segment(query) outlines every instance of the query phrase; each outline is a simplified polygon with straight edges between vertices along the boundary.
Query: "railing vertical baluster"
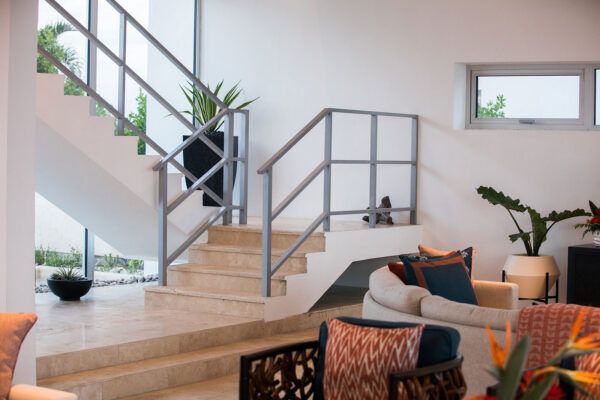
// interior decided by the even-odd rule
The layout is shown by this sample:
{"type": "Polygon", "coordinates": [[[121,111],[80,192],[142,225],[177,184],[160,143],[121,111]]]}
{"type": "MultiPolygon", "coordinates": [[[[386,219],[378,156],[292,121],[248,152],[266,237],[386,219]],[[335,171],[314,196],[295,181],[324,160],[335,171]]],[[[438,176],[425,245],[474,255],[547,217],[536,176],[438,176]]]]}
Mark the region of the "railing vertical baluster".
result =
{"type": "MultiPolygon", "coordinates": [[[[122,65],[118,68],[118,110],[121,115],[125,115],[125,102],[126,68],[126,50],[127,18],[125,14],[121,12],[120,16],[119,51],[119,56],[122,61],[122,65]]],[[[124,135],[124,122],[122,118],[117,118],[117,131],[118,135],[124,135]]]]}
{"type": "MultiPolygon", "coordinates": [[[[371,210],[375,210],[377,206],[376,203],[376,194],[377,172],[377,164],[374,162],[377,161],[377,141],[378,119],[377,115],[371,115],[370,151],[370,175],[369,206],[371,210]]],[[[369,215],[369,228],[376,228],[376,213],[372,211],[369,215]]]]}
{"type": "Polygon", "coordinates": [[[233,160],[232,162],[234,143],[234,113],[230,112],[226,114],[224,142],[224,151],[225,163],[223,169],[223,197],[224,205],[229,208],[223,215],[223,225],[231,225],[232,221],[232,212],[231,205],[232,207],[233,175],[233,160]]]}
{"type": "Polygon", "coordinates": [[[263,220],[262,241],[262,297],[270,297],[271,293],[271,248],[272,214],[272,168],[270,168],[263,174],[263,211],[262,216],[263,220]]]}
{"type": "MultiPolygon", "coordinates": [[[[88,39],[87,83],[91,88],[95,90],[97,86],[97,45],[88,39]]],[[[88,0],[88,29],[92,34],[97,36],[98,16],[98,0],[88,0]]],[[[90,102],[90,115],[96,115],[97,104],[93,97],[90,102]]]]}
{"type": "Polygon", "coordinates": [[[163,166],[159,171],[158,182],[158,215],[159,219],[158,223],[159,227],[158,232],[158,268],[159,280],[158,284],[164,287],[167,283],[168,252],[167,245],[167,190],[168,168],[167,166],[163,166]]]}
{"type": "Polygon", "coordinates": [[[411,161],[415,163],[411,167],[411,187],[410,206],[412,209],[410,212],[410,224],[417,224],[417,213],[416,209],[417,205],[417,186],[418,142],[418,118],[414,117],[412,120],[411,145],[411,161]]]}
{"type": "Polygon", "coordinates": [[[240,191],[240,204],[241,208],[239,214],[239,224],[246,224],[248,212],[247,208],[248,190],[248,166],[249,161],[248,157],[249,135],[249,112],[245,111],[242,115],[244,120],[243,129],[243,135],[240,141],[240,157],[244,159],[241,164],[240,185],[239,183],[240,191]]]}
{"type": "Polygon", "coordinates": [[[330,218],[329,213],[331,209],[331,169],[332,147],[332,113],[330,112],[326,115],[325,122],[325,142],[324,159],[329,162],[324,170],[324,187],[323,208],[323,212],[327,213],[327,214],[323,222],[323,229],[326,233],[330,231],[330,218]]]}

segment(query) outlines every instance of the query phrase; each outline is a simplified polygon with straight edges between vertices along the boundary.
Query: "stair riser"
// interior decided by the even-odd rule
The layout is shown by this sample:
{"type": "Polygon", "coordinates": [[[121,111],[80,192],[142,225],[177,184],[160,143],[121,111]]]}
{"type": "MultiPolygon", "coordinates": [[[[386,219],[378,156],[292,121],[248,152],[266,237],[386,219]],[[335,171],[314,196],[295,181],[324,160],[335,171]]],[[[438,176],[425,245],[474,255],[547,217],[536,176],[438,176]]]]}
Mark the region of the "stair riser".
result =
{"type": "MultiPolygon", "coordinates": [[[[262,244],[262,232],[252,231],[221,229],[209,229],[209,243],[237,246],[244,247],[261,248],[262,244]]],[[[300,247],[298,251],[303,252],[320,252],[325,251],[325,236],[310,236],[300,247]]],[[[272,248],[284,250],[290,247],[300,235],[277,233],[272,233],[272,248]]]]}
{"type": "MultiPolygon", "coordinates": [[[[211,273],[202,273],[185,271],[169,270],[168,275],[168,286],[192,286],[201,291],[222,290],[232,291],[232,293],[239,292],[249,292],[257,295],[261,295],[261,279],[254,277],[247,277],[223,275],[219,275],[211,273]]],[[[280,296],[285,295],[286,285],[285,280],[277,280],[273,279],[271,283],[272,296],[280,296]]]]}
{"type": "MultiPolygon", "coordinates": [[[[195,264],[209,265],[226,266],[245,267],[260,270],[262,265],[262,254],[217,251],[211,250],[206,250],[199,248],[191,248],[189,252],[189,262],[195,264]]],[[[307,269],[307,261],[305,257],[290,257],[279,270],[286,273],[306,273],[307,269]]],[[[272,256],[272,263],[276,262],[279,256],[272,256]]]]}
{"type": "Polygon", "coordinates": [[[191,296],[180,293],[176,294],[147,291],[145,294],[145,301],[146,307],[157,309],[171,309],[185,311],[201,312],[244,317],[262,319],[264,314],[264,304],[234,300],[191,296]]]}
{"type": "Polygon", "coordinates": [[[78,395],[80,399],[95,399],[110,400],[160,390],[234,374],[239,371],[239,354],[233,354],[214,359],[178,364],[158,369],[125,375],[98,383],[84,384],[70,387],[68,383],[49,386],[54,389],[72,392],[78,395]]]}

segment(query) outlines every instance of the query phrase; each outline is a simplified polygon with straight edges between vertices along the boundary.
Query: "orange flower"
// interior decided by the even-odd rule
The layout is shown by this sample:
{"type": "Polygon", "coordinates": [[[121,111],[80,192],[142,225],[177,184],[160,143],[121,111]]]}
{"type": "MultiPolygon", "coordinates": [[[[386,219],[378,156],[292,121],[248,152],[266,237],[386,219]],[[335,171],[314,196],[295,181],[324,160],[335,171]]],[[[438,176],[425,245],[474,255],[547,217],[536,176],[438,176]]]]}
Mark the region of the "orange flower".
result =
{"type": "Polygon", "coordinates": [[[595,332],[577,340],[574,342],[573,347],[578,349],[589,350],[596,349],[600,348],[600,332],[595,332]]]}
{"type": "Polygon", "coordinates": [[[577,317],[573,325],[571,330],[571,334],[569,339],[574,342],[576,339],[578,335],[581,328],[582,323],[585,316],[589,310],[589,307],[585,307],[580,313],[577,317]]]}
{"type": "Polygon", "coordinates": [[[509,354],[511,339],[512,332],[510,322],[506,320],[506,332],[504,350],[500,347],[489,326],[490,325],[486,325],[486,329],[488,336],[490,340],[490,352],[492,356],[495,366],[501,369],[503,369],[509,354]]]}
{"type": "Polygon", "coordinates": [[[588,384],[596,385],[600,384],[600,374],[592,372],[587,371],[583,371],[575,370],[577,371],[567,370],[562,369],[561,372],[562,372],[570,377],[574,380],[581,383],[588,384]]]}

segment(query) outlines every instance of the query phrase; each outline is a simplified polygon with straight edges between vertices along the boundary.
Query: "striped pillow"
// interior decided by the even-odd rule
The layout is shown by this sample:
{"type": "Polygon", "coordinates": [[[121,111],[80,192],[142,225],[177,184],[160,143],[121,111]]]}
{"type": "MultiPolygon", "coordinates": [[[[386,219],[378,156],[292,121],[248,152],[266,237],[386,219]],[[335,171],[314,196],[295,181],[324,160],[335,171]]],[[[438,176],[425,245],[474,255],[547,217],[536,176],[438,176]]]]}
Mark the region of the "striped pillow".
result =
{"type": "MultiPolygon", "coordinates": [[[[324,400],[362,400],[366,399],[383,400],[388,398],[388,390],[389,374],[396,372],[408,371],[416,368],[418,359],[419,347],[424,325],[419,325],[413,328],[388,329],[369,327],[363,327],[343,322],[336,319],[328,319],[327,324],[329,334],[326,347],[325,366],[323,387],[324,400]]],[[[406,398],[405,393],[399,393],[399,399],[406,398]]]]}

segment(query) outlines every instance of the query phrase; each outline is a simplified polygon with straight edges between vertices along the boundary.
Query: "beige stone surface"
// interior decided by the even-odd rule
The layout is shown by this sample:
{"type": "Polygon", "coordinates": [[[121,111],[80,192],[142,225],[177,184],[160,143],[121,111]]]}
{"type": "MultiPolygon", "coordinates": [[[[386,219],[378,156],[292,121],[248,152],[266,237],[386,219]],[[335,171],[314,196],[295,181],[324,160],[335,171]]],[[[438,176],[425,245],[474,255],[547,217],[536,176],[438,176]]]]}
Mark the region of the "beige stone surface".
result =
{"type": "Polygon", "coordinates": [[[213,400],[233,400],[239,398],[239,375],[235,374],[207,381],[173,388],[144,394],[136,396],[124,398],[123,400],[213,400]]]}

